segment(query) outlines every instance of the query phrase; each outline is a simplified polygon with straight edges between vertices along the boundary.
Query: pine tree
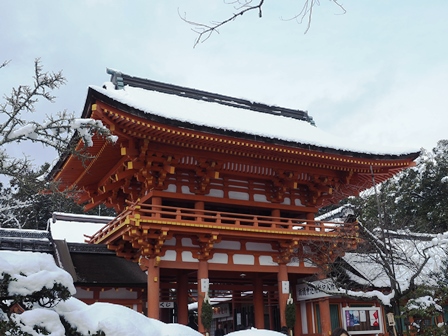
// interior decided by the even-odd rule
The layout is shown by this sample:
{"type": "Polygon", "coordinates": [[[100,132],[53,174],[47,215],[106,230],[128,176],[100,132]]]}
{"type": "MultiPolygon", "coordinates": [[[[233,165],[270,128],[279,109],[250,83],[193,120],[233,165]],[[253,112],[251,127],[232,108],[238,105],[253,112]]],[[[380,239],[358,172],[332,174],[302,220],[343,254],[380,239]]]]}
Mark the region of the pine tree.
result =
{"type": "MultiPolygon", "coordinates": [[[[77,204],[77,192],[68,190],[64,192],[58,191],[55,183],[48,182],[43,177],[48,169],[48,163],[37,170],[34,170],[28,167],[22,171],[21,175],[11,179],[9,183],[9,187],[4,187],[0,186],[0,227],[22,228],[29,229],[47,229],[47,222],[51,217],[53,212],[84,213],[82,205],[77,204]]],[[[102,215],[109,216],[115,216],[115,210],[106,208],[103,204],[89,211],[88,214],[98,214],[100,208],[102,215]]]]}
{"type": "Polygon", "coordinates": [[[206,331],[209,332],[209,331],[211,327],[213,316],[213,309],[208,294],[206,294],[203,301],[201,311],[201,321],[206,331]]]}
{"type": "Polygon", "coordinates": [[[435,148],[430,152],[423,150],[421,155],[416,162],[416,166],[406,170],[376,187],[376,194],[373,187],[356,198],[352,198],[343,201],[355,205],[358,218],[367,228],[372,229],[382,225],[390,230],[397,230],[406,229],[414,232],[437,233],[448,231],[448,203],[444,200],[448,199],[448,140],[440,140],[435,148]]]}

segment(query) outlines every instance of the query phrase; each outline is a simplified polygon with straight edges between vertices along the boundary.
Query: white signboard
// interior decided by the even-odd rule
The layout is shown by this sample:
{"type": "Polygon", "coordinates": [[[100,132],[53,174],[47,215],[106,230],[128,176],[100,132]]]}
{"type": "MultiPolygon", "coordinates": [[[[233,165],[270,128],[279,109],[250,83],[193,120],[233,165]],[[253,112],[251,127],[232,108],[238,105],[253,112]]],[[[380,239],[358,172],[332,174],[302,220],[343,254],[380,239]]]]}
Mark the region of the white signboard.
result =
{"type": "Polygon", "coordinates": [[[208,278],[205,278],[201,279],[201,291],[204,292],[208,292],[209,288],[209,280],[208,278]]]}
{"type": "Polygon", "coordinates": [[[297,301],[300,301],[325,297],[331,296],[326,292],[336,292],[337,288],[331,279],[324,279],[326,280],[316,281],[309,283],[298,284],[296,287],[296,297],[297,301]]]}
{"type": "Polygon", "coordinates": [[[290,288],[289,285],[289,281],[282,281],[282,293],[284,294],[288,294],[290,293],[289,288],[290,288]]]}

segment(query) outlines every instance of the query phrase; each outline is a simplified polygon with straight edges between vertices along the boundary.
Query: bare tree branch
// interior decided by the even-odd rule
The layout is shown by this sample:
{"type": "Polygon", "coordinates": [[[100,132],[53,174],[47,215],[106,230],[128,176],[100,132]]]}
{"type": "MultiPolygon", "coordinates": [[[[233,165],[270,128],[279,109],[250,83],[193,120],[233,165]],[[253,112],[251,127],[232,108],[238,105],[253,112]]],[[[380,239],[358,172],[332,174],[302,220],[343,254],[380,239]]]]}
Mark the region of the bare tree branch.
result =
{"type": "MultiPolygon", "coordinates": [[[[185,22],[193,26],[192,30],[199,35],[195,38],[194,47],[195,47],[200,43],[207,41],[213,33],[219,33],[218,29],[241,16],[247,12],[256,10],[260,19],[262,16],[262,7],[264,3],[264,0],[258,0],[254,5],[254,0],[236,0],[228,1],[224,0],[224,4],[233,5],[236,12],[223,21],[212,21],[209,25],[188,19],[185,12],[182,14],[178,8],[178,16],[185,22]]],[[[320,0],[304,0],[302,8],[298,14],[286,19],[281,18],[286,21],[294,20],[300,24],[307,20],[307,27],[304,33],[306,34],[309,30],[311,26],[313,11],[315,6],[320,6],[320,0]]],[[[342,10],[341,15],[346,13],[346,11],[342,4],[337,0],[329,0],[342,10]]]]}
{"type": "Polygon", "coordinates": [[[0,64],[0,69],[6,66],[7,66],[10,61],[8,60],[6,61],[2,61],[4,62],[0,64]]]}
{"type": "Polygon", "coordinates": [[[228,2],[228,4],[233,4],[237,12],[227,19],[222,21],[214,22],[210,24],[202,24],[194,21],[188,20],[185,12],[182,16],[178,8],[178,13],[181,19],[187,23],[195,27],[191,29],[199,35],[195,40],[194,47],[200,43],[202,43],[209,39],[213,32],[219,33],[218,28],[219,28],[228,23],[235,20],[237,17],[241,16],[247,12],[255,10],[258,10],[258,14],[261,19],[262,15],[262,7],[265,0],[259,0],[258,4],[252,5],[253,0],[240,0],[228,2]]]}
{"type": "MultiPolygon", "coordinates": [[[[287,19],[282,19],[286,21],[295,20],[297,23],[302,24],[305,19],[307,20],[307,27],[304,33],[305,34],[308,32],[311,26],[312,18],[313,14],[313,10],[316,5],[320,7],[320,0],[306,0],[304,3],[300,12],[292,17],[287,19]]],[[[329,0],[339,7],[342,11],[341,15],[345,14],[346,12],[345,8],[339,2],[339,0],[329,0]]]]}

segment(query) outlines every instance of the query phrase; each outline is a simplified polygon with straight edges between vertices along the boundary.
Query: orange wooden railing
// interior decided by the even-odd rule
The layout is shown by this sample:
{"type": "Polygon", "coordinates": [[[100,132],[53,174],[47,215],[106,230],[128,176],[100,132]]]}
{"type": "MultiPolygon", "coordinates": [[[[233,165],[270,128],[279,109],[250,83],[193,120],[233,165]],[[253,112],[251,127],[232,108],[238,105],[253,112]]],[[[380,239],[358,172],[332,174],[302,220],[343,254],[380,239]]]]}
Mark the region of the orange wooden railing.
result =
{"type": "Polygon", "coordinates": [[[332,236],[341,234],[341,230],[350,231],[354,228],[353,222],[349,224],[340,222],[320,221],[269,216],[254,215],[187,208],[183,208],[167,206],[137,203],[130,206],[112,221],[91,237],[90,242],[98,242],[104,237],[114,230],[127,218],[131,218],[138,214],[141,221],[167,221],[172,225],[177,223],[184,225],[188,223],[224,226],[228,229],[233,227],[237,228],[246,227],[277,231],[292,231],[297,232],[301,230],[302,234],[309,232],[318,233],[332,236]]]}

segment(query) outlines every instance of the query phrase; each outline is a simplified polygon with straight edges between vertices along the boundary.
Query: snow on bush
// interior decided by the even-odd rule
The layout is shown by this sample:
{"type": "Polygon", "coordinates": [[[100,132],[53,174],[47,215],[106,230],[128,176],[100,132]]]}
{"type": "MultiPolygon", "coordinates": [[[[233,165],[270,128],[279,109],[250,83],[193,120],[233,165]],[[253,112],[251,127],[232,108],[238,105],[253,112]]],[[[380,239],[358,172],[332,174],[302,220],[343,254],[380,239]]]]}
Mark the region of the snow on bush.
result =
{"type": "MultiPolygon", "coordinates": [[[[0,332],[3,331],[5,336],[14,335],[38,336],[43,335],[57,336],[72,335],[141,336],[198,336],[202,334],[184,325],[174,323],[166,324],[158,320],[145,317],[144,315],[124,306],[106,303],[96,303],[88,305],[72,297],[64,301],[56,301],[55,305],[44,309],[37,303],[21,314],[13,314],[9,317],[7,311],[3,311],[3,315],[0,314],[0,332]]],[[[67,287],[72,296],[76,291],[70,275],[65,271],[57,267],[52,256],[44,253],[0,251],[0,269],[3,273],[0,277],[0,285],[8,284],[0,288],[0,303],[11,302],[11,300],[5,298],[10,296],[25,297],[37,292],[41,293],[44,287],[50,289],[57,283],[67,287]]],[[[251,328],[253,329],[233,332],[228,336],[282,336],[279,332],[251,328]]]]}

